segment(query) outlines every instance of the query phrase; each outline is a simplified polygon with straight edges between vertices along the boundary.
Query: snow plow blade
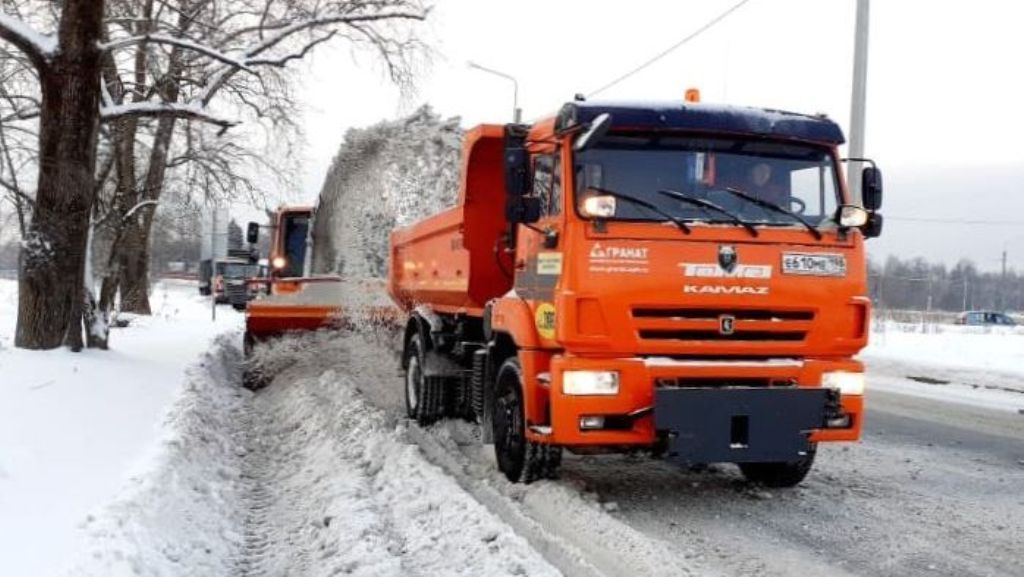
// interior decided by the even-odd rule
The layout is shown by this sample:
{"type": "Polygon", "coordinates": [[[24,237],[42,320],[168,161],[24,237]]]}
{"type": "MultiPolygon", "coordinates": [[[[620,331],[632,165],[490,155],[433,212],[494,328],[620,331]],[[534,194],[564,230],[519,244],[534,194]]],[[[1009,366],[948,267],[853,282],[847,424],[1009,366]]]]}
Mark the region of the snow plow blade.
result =
{"type": "Polygon", "coordinates": [[[246,340],[247,350],[253,343],[275,336],[294,331],[308,331],[326,328],[340,328],[371,325],[376,326],[397,326],[401,312],[387,301],[383,281],[374,280],[347,281],[335,276],[274,279],[258,279],[251,282],[269,285],[270,294],[249,302],[246,311],[246,340]]]}

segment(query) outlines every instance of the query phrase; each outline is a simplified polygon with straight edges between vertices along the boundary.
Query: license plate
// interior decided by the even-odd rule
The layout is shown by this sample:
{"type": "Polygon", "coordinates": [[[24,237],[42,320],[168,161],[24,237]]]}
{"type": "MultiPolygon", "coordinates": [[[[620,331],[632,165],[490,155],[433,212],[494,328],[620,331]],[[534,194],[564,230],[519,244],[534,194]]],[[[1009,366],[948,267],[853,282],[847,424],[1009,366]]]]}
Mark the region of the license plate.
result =
{"type": "Polygon", "coordinates": [[[787,274],[822,276],[846,276],[846,263],[845,256],[841,254],[815,253],[784,253],[782,259],[782,273],[787,274]]]}

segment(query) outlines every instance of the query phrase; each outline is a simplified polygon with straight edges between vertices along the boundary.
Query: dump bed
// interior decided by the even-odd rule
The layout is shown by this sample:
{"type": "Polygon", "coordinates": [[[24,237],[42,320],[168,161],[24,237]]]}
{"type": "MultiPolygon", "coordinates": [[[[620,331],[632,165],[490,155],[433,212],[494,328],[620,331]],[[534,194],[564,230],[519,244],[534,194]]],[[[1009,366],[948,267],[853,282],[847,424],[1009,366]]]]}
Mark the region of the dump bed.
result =
{"type": "Polygon", "coordinates": [[[464,140],[458,205],[391,234],[389,293],[398,305],[407,310],[424,304],[439,312],[481,314],[486,301],[510,291],[512,284],[512,259],[502,250],[503,244],[499,242],[508,229],[504,206],[506,196],[503,177],[504,127],[499,125],[481,125],[467,132],[464,140]]]}

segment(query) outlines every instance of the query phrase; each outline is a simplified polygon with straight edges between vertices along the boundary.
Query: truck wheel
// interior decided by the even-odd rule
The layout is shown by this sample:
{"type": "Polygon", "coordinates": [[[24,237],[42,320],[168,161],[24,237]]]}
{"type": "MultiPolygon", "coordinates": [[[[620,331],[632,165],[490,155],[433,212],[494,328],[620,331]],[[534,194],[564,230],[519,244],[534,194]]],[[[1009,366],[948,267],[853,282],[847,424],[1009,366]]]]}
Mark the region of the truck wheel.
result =
{"type": "Polygon", "coordinates": [[[425,351],[423,346],[422,337],[418,334],[413,334],[409,340],[406,350],[407,358],[407,366],[405,378],[405,392],[406,410],[408,418],[415,419],[420,418],[420,401],[423,392],[425,351]]]}
{"type": "Polygon", "coordinates": [[[494,412],[492,416],[494,445],[499,468],[511,482],[531,483],[539,479],[553,479],[557,477],[557,470],[561,463],[562,455],[562,447],[553,445],[531,442],[525,438],[525,409],[523,401],[523,382],[521,369],[518,359],[514,357],[505,361],[499,370],[495,389],[494,412]]]}
{"type": "Polygon", "coordinates": [[[520,482],[526,458],[525,419],[522,397],[522,383],[521,370],[518,359],[514,357],[505,361],[499,369],[496,381],[493,422],[493,435],[496,458],[499,470],[512,482],[520,482]]]}
{"type": "Polygon", "coordinates": [[[740,463],[739,467],[744,476],[748,481],[772,488],[785,488],[792,487],[802,482],[811,469],[816,455],[816,443],[811,443],[807,451],[807,455],[798,460],[790,462],[758,463],[740,463]]]}

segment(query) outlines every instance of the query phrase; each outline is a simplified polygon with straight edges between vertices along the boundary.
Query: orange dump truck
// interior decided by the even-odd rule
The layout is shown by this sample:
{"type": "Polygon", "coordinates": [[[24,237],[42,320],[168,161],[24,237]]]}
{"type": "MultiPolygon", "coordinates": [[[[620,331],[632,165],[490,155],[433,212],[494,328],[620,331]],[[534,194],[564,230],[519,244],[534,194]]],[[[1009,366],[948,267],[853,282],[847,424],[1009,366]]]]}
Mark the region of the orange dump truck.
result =
{"type": "Polygon", "coordinates": [[[466,133],[458,205],[391,234],[389,294],[407,314],[403,359],[408,416],[427,423],[450,415],[479,420],[495,446],[497,464],[510,480],[527,482],[555,474],[564,449],[580,453],[645,450],[681,464],[737,462],[747,479],[773,486],[792,486],[806,477],[820,442],[858,440],[863,422],[864,367],[852,357],[867,343],[869,306],[863,241],[881,231],[881,174],[873,165],[863,169],[861,201],[847,189],[837,148],[845,140],[839,127],[826,117],[696,103],[606,104],[577,101],[566,104],[555,116],[530,125],[481,125],[466,133]]]}
{"type": "MultiPolygon", "coordinates": [[[[269,226],[272,235],[269,258],[269,278],[256,279],[252,282],[268,287],[265,295],[249,302],[246,308],[245,348],[248,353],[256,342],[292,331],[314,330],[361,320],[382,321],[394,318],[396,310],[386,300],[379,302],[365,296],[384,295],[384,283],[370,279],[346,279],[333,275],[312,275],[308,272],[311,253],[310,233],[314,209],[305,206],[285,207],[277,209],[269,226]]],[[[249,244],[258,241],[260,227],[258,223],[249,223],[247,237],[249,244]]]]}

